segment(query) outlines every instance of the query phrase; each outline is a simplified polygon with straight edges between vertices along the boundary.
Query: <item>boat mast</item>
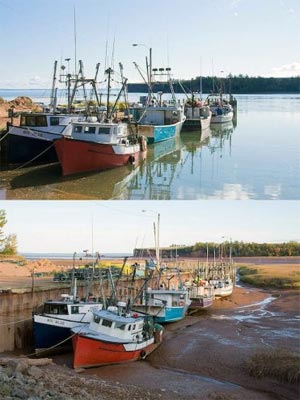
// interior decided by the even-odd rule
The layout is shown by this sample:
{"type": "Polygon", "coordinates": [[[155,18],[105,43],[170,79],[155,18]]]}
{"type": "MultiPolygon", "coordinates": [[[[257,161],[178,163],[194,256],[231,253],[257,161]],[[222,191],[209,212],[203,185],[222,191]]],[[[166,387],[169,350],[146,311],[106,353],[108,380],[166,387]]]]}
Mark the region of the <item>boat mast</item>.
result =
{"type": "Polygon", "coordinates": [[[51,96],[51,100],[50,105],[52,113],[53,112],[55,111],[55,105],[56,107],[55,100],[55,91],[56,81],[57,65],[57,61],[55,61],[54,64],[53,78],[52,83],[51,96]]]}
{"type": "Polygon", "coordinates": [[[109,68],[104,72],[108,74],[108,81],[107,98],[107,119],[109,119],[110,115],[109,116],[110,112],[109,100],[110,96],[110,90],[111,86],[110,88],[111,75],[113,72],[112,68],[109,67],[109,68]]]}

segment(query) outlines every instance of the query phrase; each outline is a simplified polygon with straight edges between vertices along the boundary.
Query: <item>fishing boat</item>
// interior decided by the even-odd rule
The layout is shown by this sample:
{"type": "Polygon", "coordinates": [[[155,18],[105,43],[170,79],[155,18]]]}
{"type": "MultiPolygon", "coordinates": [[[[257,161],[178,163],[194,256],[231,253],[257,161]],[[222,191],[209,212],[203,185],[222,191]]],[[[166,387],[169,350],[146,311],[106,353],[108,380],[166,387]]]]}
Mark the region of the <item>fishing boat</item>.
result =
{"type": "MultiPolygon", "coordinates": [[[[57,89],[56,85],[57,75],[57,61],[55,61],[54,66],[50,104],[46,112],[25,112],[20,114],[20,120],[19,125],[10,125],[7,135],[7,162],[10,164],[16,164],[34,162],[41,163],[57,161],[57,154],[54,147],[54,141],[65,135],[69,135],[72,122],[78,121],[81,117],[79,112],[73,107],[74,100],[78,89],[88,83],[92,85],[97,101],[98,106],[100,105],[96,89],[96,82],[99,66],[97,63],[95,79],[86,79],[83,74],[83,64],[81,60],[79,62],[79,73],[74,75],[61,73],[60,78],[60,82],[67,86],[67,107],[60,108],[57,104],[57,89]]],[[[87,115],[90,111],[90,106],[86,100],[86,107],[81,110],[87,115]]],[[[62,64],[61,68],[63,72],[65,68],[62,64]]]]}
{"type": "Polygon", "coordinates": [[[189,309],[193,310],[204,309],[208,308],[213,305],[214,295],[214,286],[210,284],[205,280],[198,281],[194,281],[190,284],[185,283],[189,293],[189,298],[191,302],[189,309]]]}
{"type": "MultiPolygon", "coordinates": [[[[147,149],[147,142],[144,137],[134,132],[130,124],[115,121],[114,113],[116,104],[110,110],[109,99],[109,91],[108,91],[106,112],[100,120],[95,116],[90,116],[81,121],[72,124],[72,128],[70,133],[55,141],[55,147],[59,161],[61,165],[63,177],[64,176],[80,173],[104,170],[132,163],[136,163],[145,158],[147,149]]],[[[110,88],[110,81],[113,70],[110,68],[105,71],[108,75],[108,88],[110,88]]],[[[120,92],[124,89],[127,80],[125,80],[120,92]]]]}
{"type": "Polygon", "coordinates": [[[71,122],[78,120],[79,116],[77,115],[72,115],[52,113],[39,113],[22,113],[20,117],[20,125],[10,125],[7,136],[7,162],[10,164],[16,164],[25,163],[31,161],[36,161],[40,163],[52,162],[57,161],[57,157],[53,143],[55,139],[62,137],[63,134],[66,134],[70,126],[71,122]]]}
{"type": "Polygon", "coordinates": [[[173,289],[165,289],[163,287],[156,289],[148,288],[144,293],[140,304],[136,302],[133,306],[133,310],[142,313],[153,316],[156,322],[161,323],[166,323],[175,322],[180,320],[184,318],[187,310],[191,303],[188,294],[188,290],[175,288],[173,289]]]}
{"type": "Polygon", "coordinates": [[[183,124],[186,119],[184,112],[183,106],[177,101],[173,85],[173,80],[171,76],[171,68],[152,68],[152,51],[150,48],[150,58],[149,65],[146,57],[147,80],[143,75],[142,71],[136,63],[133,63],[142,77],[148,88],[148,95],[145,99],[145,104],[140,103],[134,106],[129,108],[129,113],[132,114],[137,126],[139,134],[145,136],[147,139],[148,143],[155,143],[170,139],[180,134],[183,124]],[[154,87],[158,82],[168,86],[167,90],[171,95],[171,99],[163,99],[163,91],[154,92],[154,87]]]}
{"type": "Polygon", "coordinates": [[[102,309],[103,304],[95,299],[80,300],[73,295],[63,294],[61,300],[49,300],[44,303],[41,311],[34,314],[33,320],[34,347],[36,352],[44,351],[46,349],[61,347],[65,347],[71,344],[71,329],[76,326],[81,326],[89,322],[93,316],[93,311],[102,309]]]}
{"type": "Polygon", "coordinates": [[[186,119],[182,106],[179,105],[175,102],[166,102],[162,103],[152,103],[152,105],[147,107],[142,111],[142,115],[137,124],[138,132],[141,135],[146,136],[148,143],[155,143],[174,138],[180,134],[183,124],[186,119]]]}
{"type": "Polygon", "coordinates": [[[217,297],[227,297],[231,295],[233,291],[233,287],[234,287],[232,279],[228,276],[226,278],[212,279],[208,282],[214,287],[214,295],[217,297]]]}
{"type": "Polygon", "coordinates": [[[55,147],[62,170],[63,176],[87,172],[104,170],[128,164],[138,163],[140,160],[144,159],[146,155],[147,145],[144,138],[139,138],[130,132],[127,124],[108,122],[99,122],[94,119],[88,118],[84,121],[79,121],[73,124],[70,136],[65,136],[55,141],[55,147]]]}
{"type": "Polygon", "coordinates": [[[156,256],[155,260],[151,259],[146,262],[147,274],[143,289],[133,302],[132,310],[153,316],[158,323],[166,323],[178,321],[184,318],[191,301],[189,300],[188,291],[184,286],[181,277],[179,269],[176,265],[172,268],[160,263],[159,236],[160,215],[158,214],[157,224],[154,223],[154,233],[156,256]]]}
{"type": "Polygon", "coordinates": [[[81,327],[79,326],[72,329],[73,336],[72,340],[74,353],[73,368],[86,368],[112,364],[124,363],[144,359],[161,344],[163,337],[163,329],[159,324],[154,324],[152,318],[147,316],[140,316],[128,312],[126,302],[118,302],[116,306],[111,306],[106,310],[98,311],[94,312],[93,319],[90,323],[81,327]]]}
{"type": "Polygon", "coordinates": [[[217,94],[210,94],[207,98],[205,103],[208,105],[212,113],[211,120],[211,124],[226,123],[232,121],[234,113],[233,111],[233,107],[231,105],[229,99],[221,92],[217,94]]]}
{"type": "Polygon", "coordinates": [[[200,99],[195,98],[194,94],[192,94],[192,97],[185,102],[184,111],[186,118],[183,128],[185,130],[193,130],[198,131],[207,129],[210,125],[212,114],[211,110],[210,110],[209,106],[205,105],[200,99]]]}

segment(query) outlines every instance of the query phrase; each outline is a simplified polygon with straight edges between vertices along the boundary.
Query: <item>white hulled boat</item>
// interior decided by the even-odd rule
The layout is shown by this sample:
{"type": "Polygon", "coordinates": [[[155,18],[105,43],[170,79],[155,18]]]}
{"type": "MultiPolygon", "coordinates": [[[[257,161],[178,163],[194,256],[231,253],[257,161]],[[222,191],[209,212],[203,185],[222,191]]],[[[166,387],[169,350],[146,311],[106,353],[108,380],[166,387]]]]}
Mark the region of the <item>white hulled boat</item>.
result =
{"type": "Polygon", "coordinates": [[[212,113],[211,122],[211,124],[224,123],[226,123],[232,121],[234,113],[233,108],[230,103],[229,98],[227,98],[224,94],[220,93],[218,94],[210,94],[207,98],[205,103],[208,105],[212,113]]]}

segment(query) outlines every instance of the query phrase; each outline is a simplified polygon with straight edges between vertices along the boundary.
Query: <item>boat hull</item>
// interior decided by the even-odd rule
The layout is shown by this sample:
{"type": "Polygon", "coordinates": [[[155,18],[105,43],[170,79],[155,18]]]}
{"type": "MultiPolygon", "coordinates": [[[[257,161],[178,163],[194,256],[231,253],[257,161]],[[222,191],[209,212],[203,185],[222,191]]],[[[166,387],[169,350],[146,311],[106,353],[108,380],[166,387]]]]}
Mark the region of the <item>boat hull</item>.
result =
{"type": "Polygon", "coordinates": [[[200,297],[198,298],[191,298],[191,303],[189,307],[191,309],[205,309],[211,307],[213,303],[213,298],[200,297]]]}
{"type": "MultiPolygon", "coordinates": [[[[10,164],[18,164],[27,162],[34,159],[36,157],[41,154],[41,156],[36,159],[35,163],[57,162],[57,157],[55,149],[53,145],[53,141],[37,137],[21,135],[12,133],[9,133],[6,139],[7,143],[7,162],[10,164]]],[[[53,139],[58,137],[57,135],[53,135],[53,139]]]]}
{"type": "Polygon", "coordinates": [[[113,168],[131,163],[137,161],[145,156],[145,152],[140,151],[140,146],[139,144],[120,147],[117,145],[97,143],[83,141],[71,139],[65,137],[55,141],[55,147],[58,158],[62,168],[63,176],[86,172],[98,171],[113,168]]]}
{"type": "Polygon", "coordinates": [[[47,324],[44,323],[34,322],[33,328],[34,340],[34,347],[36,352],[47,349],[54,346],[58,346],[58,344],[64,341],[63,346],[71,346],[71,332],[70,327],[64,327],[47,324]]]}
{"type": "Polygon", "coordinates": [[[227,297],[231,295],[233,291],[233,287],[231,285],[230,287],[222,288],[216,288],[214,289],[214,293],[215,297],[227,297]]]}
{"type": "Polygon", "coordinates": [[[183,120],[174,124],[170,125],[163,125],[159,126],[153,125],[140,125],[138,126],[138,130],[139,134],[144,136],[147,138],[147,142],[150,143],[155,143],[167,140],[173,138],[178,135],[180,134],[185,118],[183,120]]]}
{"type": "Polygon", "coordinates": [[[156,340],[153,338],[141,343],[114,343],[84,336],[80,334],[76,334],[72,339],[73,349],[74,353],[73,366],[75,368],[86,368],[112,364],[117,364],[130,362],[140,360],[145,358],[160,345],[162,336],[156,340]]]}
{"type": "Polygon", "coordinates": [[[232,121],[233,117],[233,112],[230,112],[226,114],[214,115],[212,116],[211,120],[211,124],[223,123],[227,123],[231,121],[232,121]]]}
{"type": "Polygon", "coordinates": [[[155,322],[159,323],[166,323],[175,322],[180,320],[184,318],[186,310],[186,306],[170,307],[164,307],[152,305],[141,305],[135,304],[133,308],[134,308],[135,311],[140,312],[144,314],[150,315],[154,317],[155,322]]]}

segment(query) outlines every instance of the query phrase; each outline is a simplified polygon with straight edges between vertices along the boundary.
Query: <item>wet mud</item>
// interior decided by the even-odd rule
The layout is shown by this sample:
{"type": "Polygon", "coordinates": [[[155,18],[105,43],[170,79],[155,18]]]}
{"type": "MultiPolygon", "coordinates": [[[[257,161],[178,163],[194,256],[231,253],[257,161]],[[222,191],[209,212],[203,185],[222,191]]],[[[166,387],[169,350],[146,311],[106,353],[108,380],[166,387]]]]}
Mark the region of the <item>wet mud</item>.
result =
{"type": "MultiPolygon", "coordinates": [[[[300,333],[299,291],[279,291],[275,292],[243,287],[236,287],[231,298],[216,300],[211,310],[197,313],[187,317],[182,321],[165,326],[165,339],[161,346],[144,361],[121,365],[107,366],[85,370],[82,375],[93,375],[116,384],[134,385],[144,389],[145,393],[158,390],[162,398],[169,399],[214,399],[218,400],[249,399],[261,400],[274,399],[286,399],[295,400],[299,398],[299,389],[296,385],[283,383],[270,378],[258,379],[250,376],[247,367],[247,361],[255,352],[268,349],[283,349],[299,353],[300,333]]],[[[73,358],[69,355],[56,358],[57,363],[71,366],[73,358]]]]}

